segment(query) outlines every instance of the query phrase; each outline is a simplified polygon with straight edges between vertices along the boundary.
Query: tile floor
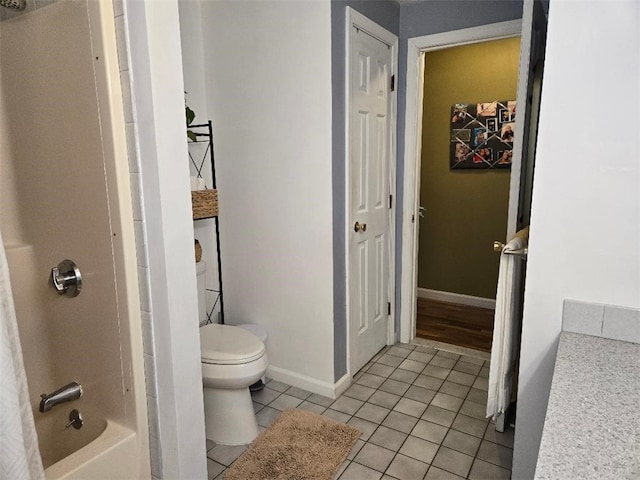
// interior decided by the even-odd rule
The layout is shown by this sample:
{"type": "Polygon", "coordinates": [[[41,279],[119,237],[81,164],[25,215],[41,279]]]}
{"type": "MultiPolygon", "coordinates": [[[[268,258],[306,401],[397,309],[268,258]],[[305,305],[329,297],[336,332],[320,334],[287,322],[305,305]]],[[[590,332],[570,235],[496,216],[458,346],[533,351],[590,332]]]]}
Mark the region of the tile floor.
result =
{"type": "MultiPolygon", "coordinates": [[[[468,479],[477,480],[510,479],[514,430],[498,433],[485,417],[489,362],[476,356],[465,355],[429,346],[398,344],[383,349],[354,378],[354,382],[336,401],[277,381],[268,381],[265,389],[253,394],[254,406],[260,428],[267,428],[281,412],[288,408],[302,408],[350,424],[363,433],[335,477],[340,480],[362,480],[397,479],[401,480],[468,479]]],[[[209,479],[223,479],[225,471],[247,447],[229,447],[207,442],[209,479]]]]}

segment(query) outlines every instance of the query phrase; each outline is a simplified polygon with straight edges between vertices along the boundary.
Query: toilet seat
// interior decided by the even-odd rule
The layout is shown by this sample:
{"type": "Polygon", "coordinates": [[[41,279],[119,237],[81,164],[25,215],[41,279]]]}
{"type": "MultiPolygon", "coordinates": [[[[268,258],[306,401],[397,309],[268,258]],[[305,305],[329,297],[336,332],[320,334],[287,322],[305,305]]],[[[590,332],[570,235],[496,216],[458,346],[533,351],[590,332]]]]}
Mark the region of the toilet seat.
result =
{"type": "Polygon", "coordinates": [[[226,325],[211,324],[200,328],[201,359],[201,363],[221,365],[237,365],[249,363],[259,359],[265,354],[265,347],[258,337],[251,333],[238,327],[226,325]]]}

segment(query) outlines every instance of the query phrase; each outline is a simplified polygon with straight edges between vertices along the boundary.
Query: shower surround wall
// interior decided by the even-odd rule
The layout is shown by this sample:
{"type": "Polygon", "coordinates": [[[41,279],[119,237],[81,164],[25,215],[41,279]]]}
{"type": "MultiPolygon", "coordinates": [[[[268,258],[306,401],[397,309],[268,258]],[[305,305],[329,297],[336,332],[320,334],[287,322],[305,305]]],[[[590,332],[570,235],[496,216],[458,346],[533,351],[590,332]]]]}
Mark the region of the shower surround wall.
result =
{"type": "MultiPolygon", "coordinates": [[[[149,264],[142,193],[142,183],[137,126],[132,95],[129,31],[126,13],[127,4],[121,0],[113,0],[113,8],[122,99],[125,121],[127,155],[129,163],[129,171],[135,235],[138,281],[142,326],[149,436],[149,444],[152,478],[157,479],[163,478],[160,420],[158,409],[158,382],[156,372],[157,355],[154,343],[154,331],[152,317],[149,264]]],[[[18,204],[14,166],[11,162],[0,161],[0,207],[18,204]]],[[[6,244],[20,242],[22,227],[16,215],[5,215],[6,210],[0,210],[0,222],[6,244]]],[[[27,2],[27,8],[20,12],[0,8],[0,21],[11,19],[50,5],[61,0],[36,0],[27,2]]],[[[0,151],[5,152],[9,148],[7,124],[0,124],[0,151]]],[[[169,446],[165,449],[171,456],[173,441],[167,438],[167,428],[165,428],[165,443],[169,446]]],[[[0,104],[0,118],[7,118],[2,104],[0,104]]],[[[21,249],[20,254],[29,254],[28,249],[21,249]]],[[[136,39],[138,44],[142,41],[140,33],[136,39]]],[[[32,309],[37,310],[38,305],[31,305],[32,309]]],[[[202,110],[197,110],[206,118],[202,110]]],[[[46,346],[42,346],[42,350],[46,351],[46,346]]],[[[155,41],[160,37],[156,34],[155,41]]],[[[45,366],[43,373],[48,371],[45,366]]]]}
{"type": "Polygon", "coordinates": [[[0,114],[0,222],[10,267],[26,372],[43,461],[48,478],[87,477],[125,475],[125,471],[142,478],[149,475],[142,349],[131,214],[129,181],[126,175],[124,129],[120,89],[113,81],[117,74],[111,3],[58,1],[36,11],[32,3],[26,12],[0,22],[1,57],[0,114]],[[75,299],[58,295],[46,280],[51,268],[66,257],[78,263],[84,278],[83,292],[75,299]],[[51,392],[73,380],[83,384],[84,396],[72,404],[55,407],[47,413],[38,412],[39,394],[51,392]],[[70,409],[78,408],[86,421],[82,429],[64,429],[70,409]]]}

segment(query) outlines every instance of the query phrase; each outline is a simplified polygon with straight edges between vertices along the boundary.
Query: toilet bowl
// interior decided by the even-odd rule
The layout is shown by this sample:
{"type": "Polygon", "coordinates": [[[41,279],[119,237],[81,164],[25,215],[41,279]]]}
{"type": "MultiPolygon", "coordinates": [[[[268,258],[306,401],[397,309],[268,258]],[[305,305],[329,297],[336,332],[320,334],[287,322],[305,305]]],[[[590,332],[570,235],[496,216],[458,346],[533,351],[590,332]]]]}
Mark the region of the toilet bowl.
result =
{"type": "Polygon", "coordinates": [[[219,444],[228,445],[241,445],[250,443],[259,433],[258,427],[250,394],[249,387],[264,375],[268,365],[265,347],[261,340],[249,331],[234,326],[212,324],[200,327],[201,359],[204,399],[206,437],[219,444]]]}

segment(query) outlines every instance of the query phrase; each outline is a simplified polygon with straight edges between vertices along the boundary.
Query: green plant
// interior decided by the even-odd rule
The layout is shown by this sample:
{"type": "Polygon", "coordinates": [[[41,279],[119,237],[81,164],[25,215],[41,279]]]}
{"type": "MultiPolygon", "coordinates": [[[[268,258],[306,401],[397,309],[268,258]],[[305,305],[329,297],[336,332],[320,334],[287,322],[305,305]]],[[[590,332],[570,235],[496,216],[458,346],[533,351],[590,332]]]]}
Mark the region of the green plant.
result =
{"type": "Polygon", "coordinates": [[[185,92],[185,114],[186,118],[187,136],[193,142],[197,141],[197,137],[196,133],[189,129],[194,120],[196,115],[192,109],[187,105],[186,100],[186,96],[187,92],[185,92]]]}

